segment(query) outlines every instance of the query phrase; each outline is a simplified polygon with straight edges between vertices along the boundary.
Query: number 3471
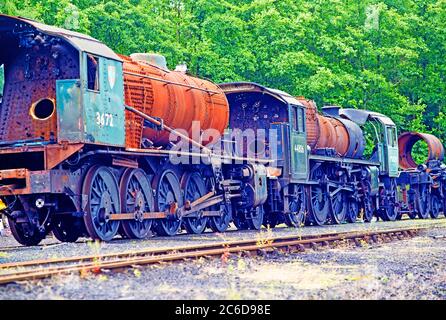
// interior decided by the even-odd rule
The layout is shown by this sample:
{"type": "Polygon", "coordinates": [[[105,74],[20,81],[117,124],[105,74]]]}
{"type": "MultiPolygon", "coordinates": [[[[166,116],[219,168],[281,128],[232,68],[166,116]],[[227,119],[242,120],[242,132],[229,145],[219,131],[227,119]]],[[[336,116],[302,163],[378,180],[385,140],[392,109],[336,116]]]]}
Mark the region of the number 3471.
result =
{"type": "Polygon", "coordinates": [[[113,115],[108,113],[102,113],[96,112],[96,123],[98,126],[105,127],[113,127],[113,115]]]}

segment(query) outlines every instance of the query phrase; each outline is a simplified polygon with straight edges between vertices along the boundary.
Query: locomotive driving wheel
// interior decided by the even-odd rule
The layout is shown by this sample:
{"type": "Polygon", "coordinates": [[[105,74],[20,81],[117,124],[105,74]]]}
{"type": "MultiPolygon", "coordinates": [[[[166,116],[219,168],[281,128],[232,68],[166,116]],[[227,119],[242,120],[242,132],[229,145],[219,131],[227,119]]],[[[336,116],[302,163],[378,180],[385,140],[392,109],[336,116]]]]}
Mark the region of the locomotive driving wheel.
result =
{"type": "MultiPolygon", "coordinates": [[[[329,218],[331,223],[335,224],[339,224],[344,223],[347,215],[348,206],[349,202],[349,194],[345,191],[341,189],[337,190],[336,191],[333,196],[330,197],[330,216],[329,218]]],[[[337,185],[338,186],[330,188],[339,188],[344,186],[347,184],[348,180],[347,176],[345,172],[341,172],[341,174],[338,178],[337,175],[332,174],[332,178],[336,181],[337,185]]]]}
{"type": "Polygon", "coordinates": [[[368,181],[363,181],[362,183],[363,197],[361,204],[362,204],[363,212],[363,218],[364,222],[371,222],[373,218],[374,212],[373,199],[371,195],[372,190],[371,187],[371,183],[368,181]]]}
{"type": "Polygon", "coordinates": [[[422,219],[426,219],[429,217],[429,213],[431,205],[430,193],[426,183],[421,183],[418,187],[416,191],[416,202],[415,200],[416,209],[418,217],[422,219]]]}
{"type": "MultiPolygon", "coordinates": [[[[162,212],[169,211],[174,206],[181,207],[183,204],[183,198],[181,193],[180,184],[177,177],[173,171],[169,170],[165,170],[160,172],[155,178],[152,184],[155,191],[155,209],[162,212]]],[[[167,218],[158,220],[155,225],[155,230],[158,235],[171,236],[177,234],[181,226],[181,220],[174,214],[170,214],[167,218]]]]}
{"type": "MultiPolygon", "coordinates": [[[[309,212],[309,218],[306,222],[316,225],[324,225],[329,215],[330,207],[329,193],[325,185],[318,184],[310,185],[308,189],[309,197],[310,201],[309,212]]],[[[319,183],[324,178],[325,174],[323,170],[319,167],[313,172],[312,176],[312,180],[317,180],[319,183]]]]}
{"type": "Polygon", "coordinates": [[[232,205],[228,204],[225,204],[220,206],[221,216],[216,217],[214,216],[209,219],[209,226],[213,232],[225,232],[228,228],[232,220],[232,205]]]}
{"type": "Polygon", "coordinates": [[[85,177],[82,190],[83,194],[87,195],[86,213],[84,217],[85,226],[90,237],[94,239],[98,239],[104,241],[110,241],[117,233],[121,222],[114,220],[110,220],[111,214],[120,212],[120,200],[118,184],[112,171],[108,167],[96,165],[89,169],[85,177]]]}
{"type": "Polygon", "coordinates": [[[264,218],[265,211],[263,205],[259,205],[261,206],[258,206],[252,210],[251,211],[250,219],[248,219],[248,225],[249,229],[254,230],[260,230],[262,226],[264,218]]]}
{"type": "Polygon", "coordinates": [[[289,212],[284,215],[285,220],[285,224],[289,227],[301,227],[304,222],[305,218],[306,198],[305,189],[303,185],[295,185],[292,193],[288,195],[289,202],[288,207],[289,205],[289,212]]]}
{"type": "Polygon", "coordinates": [[[435,219],[439,217],[440,212],[442,208],[442,204],[440,198],[437,194],[433,194],[431,198],[431,207],[430,214],[431,218],[435,219]]]}
{"type": "Polygon", "coordinates": [[[347,198],[347,202],[346,219],[349,223],[355,223],[357,219],[359,212],[360,208],[359,207],[359,202],[354,198],[347,198]]]}
{"type": "Polygon", "coordinates": [[[265,213],[263,205],[261,205],[246,211],[240,211],[234,219],[234,223],[238,230],[260,230],[263,223],[265,213]]]}
{"type": "MultiPolygon", "coordinates": [[[[219,216],[212,216],[208,221],[208,225],[210,229],[214,232],[225,232],[228,228],[233,218],[232,215],[232,203],[224,203],[226,204],[216,205],[211,207],[210,210],[219,210],[222,214],[219,216]]],[[[215,179],[212,177],[208,177],[210,178],[205,179],[206,189],[208,193],[215,189],[215,179]]]]}
{"type": "Polygon", "coordinates": [[[145,173],[142,169],[127,169],[122,176],[120,184],[120,191],[122,204],[121,208],[123,213],[135,213],[135,219],[122,221],[122,228],[126,238],[137,239],[146,238],[150,233],[153,221],[152,219],[143,219],[143,214],[146,212],[154,212],[154,199],[150,183],[145,173]]]}
{"type": "MultiPolygon", "coordinates": [[[[349,195],[346,191],[342,190],[338,190],[334,195],[329,198],[330,206],[330,219],[331,223],[336,224],[340,224],[344,223],[346,218],[349,201],[349,195]]],[[[337,180],[338,186],[342,186],[346,184],[348,179],[344,172],[337,180]]]]}
{"type": "Polygon", "coordinates": [[[398,215],[398,210],[396,202],[397,196],[397,185],[395,180],[391,178],[390,184],[385,186],[386,187],[381,187],[380,192],[380,206],[379,210],[380,216],[384,221],[395,221],[398,215]]]}
{"type": "MultiPolygon", "coordinates": [[[[206,191],[206,186],[204,180],[198,172],[190,173],[188,172],[182,175],[181,182],[181,187],[184,193],[184,202],[188,201],[191,203],[196,200],[205,195],[206,191]]],[[[183,223],[188,233],[201,234],[206,228],[208,221],[208,217],[200,217],[201,212],[197,212],[198,217],[185,217],[183,223]]]]}

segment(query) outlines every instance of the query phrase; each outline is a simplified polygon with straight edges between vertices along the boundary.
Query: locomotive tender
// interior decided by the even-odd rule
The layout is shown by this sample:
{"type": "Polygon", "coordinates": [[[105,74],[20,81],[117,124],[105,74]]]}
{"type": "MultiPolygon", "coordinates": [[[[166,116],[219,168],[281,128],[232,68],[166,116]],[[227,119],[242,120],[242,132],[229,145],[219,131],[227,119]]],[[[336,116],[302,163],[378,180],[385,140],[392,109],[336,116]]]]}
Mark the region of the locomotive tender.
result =
{"type": "Polygon", "coordinates": [[[4,66],[5,82],[0,107],[0,208],[7,217],[15,239],[23,245],[36,245],[51,231],[60,241],[74,241],[83,235],[106,241],[118,234],[128,238],[146,238],[152,230],[159,235],[175,235],[182,229],[198,234],[209,228],[217,232],[225,231],[232,221],[238,229],[259,229],[264,225],[274,226],[283,223],[296,228],[304,224],[322,225],[328,223],[354,222],[359,218],[369,221],[375,216],[385,220],[396,220],[406,213],[411,217],[437,217],[445,206],[445,167],[442,162],[445,150],[434,136],[412,133],[398,141],[396,127],[390,118],[375,112],[327,106],[320,115],[314,102],[253,83],[228,83],[219,85],[168,69],[163,56],[142,54],[119,56],[102,43],[88,36],[22,18],[0,15],[0,39],[4,49],[0,53],[0,65],[4,66]],[[411,148],[420,139],[427,141],[431,152],[427,163],[418,167],[410,156],[411,148]],[[375,148],[367,158],[364,153],[366,145],[363,130],[367,125],[374,129],[375,148]],[[399,160],[406,165],[399,171],[399,160]]]}

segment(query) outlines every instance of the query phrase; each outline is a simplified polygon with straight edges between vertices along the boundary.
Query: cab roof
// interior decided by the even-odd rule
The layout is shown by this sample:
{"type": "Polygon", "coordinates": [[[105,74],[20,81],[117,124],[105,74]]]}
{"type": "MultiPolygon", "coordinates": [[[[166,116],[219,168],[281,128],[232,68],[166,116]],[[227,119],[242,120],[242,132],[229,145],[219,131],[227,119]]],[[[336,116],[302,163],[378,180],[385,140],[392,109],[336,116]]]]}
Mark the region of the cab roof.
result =
{"type": "Polygon", "coordinates": [[[340,109],[340,115],[360,125],[364,125],[369,119],[374,119],[378,120],[385,125],[394,126],[395,126],[395,123],[388,117],[380,113],[375,112],[366,110],[356,109],[346,108],[348,109],[340,109]]]}
{"type": "Polygon", "coordinates": [[[225,94],[229,94],[247,92],[258,92],[268,94],[283,102],[286,104],[300,106],[304,108],[306,107],[294,97],[283,91],[275,89],[268,88],[253,82],[235,82],[231,83],[227,83],[219,84],[219,87],[223,90],[225,94]]]}
{"type": "Polygon", "coordinates": [[[21,17],[17,17],[0,14],[0,32],[13,28],[12,31],[18,27],[22,28],[28,26],[44,34],[50,35],[65,40],[78,50],[82,52],[86,52],[117,61],[122,61],[122,59],[110,48],[98,40],[84,34],[72,31],[57,27],[51,26],[29,19],[21,17]]]}

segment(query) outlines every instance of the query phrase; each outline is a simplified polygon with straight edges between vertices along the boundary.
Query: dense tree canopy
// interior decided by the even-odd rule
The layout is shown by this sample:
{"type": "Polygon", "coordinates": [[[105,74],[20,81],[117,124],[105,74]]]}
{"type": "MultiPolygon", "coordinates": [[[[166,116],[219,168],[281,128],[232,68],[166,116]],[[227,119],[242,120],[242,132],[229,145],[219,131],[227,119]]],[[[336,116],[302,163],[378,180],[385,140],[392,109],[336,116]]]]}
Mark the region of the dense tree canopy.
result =
{"type": "Polygon", "coordinates": [[[374,110],[391,116],[402,130],[420,130],[437,134],[446,142],[446,111],[444,102],[446,70],[446,0],[246,0],[27,0],[9,0],[0,2],[0,13],[18,15],[89,34],[104,42],[117,52],[124,54],[135,52],[158,52],[166,56],[169,66],[173,67],[180,62],[186,62],[191,73],[217,82],[236,81],[252,81],[284,90],[294,95],[302,95],[316,100],[319,106],[331,104],[374,110]]]}

